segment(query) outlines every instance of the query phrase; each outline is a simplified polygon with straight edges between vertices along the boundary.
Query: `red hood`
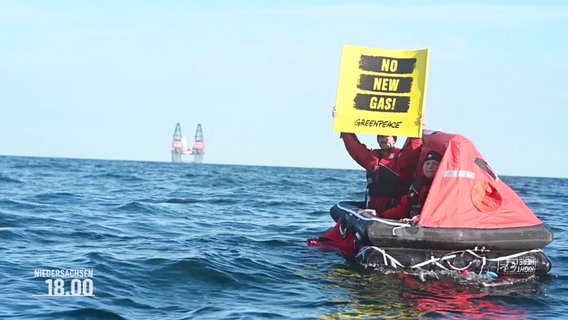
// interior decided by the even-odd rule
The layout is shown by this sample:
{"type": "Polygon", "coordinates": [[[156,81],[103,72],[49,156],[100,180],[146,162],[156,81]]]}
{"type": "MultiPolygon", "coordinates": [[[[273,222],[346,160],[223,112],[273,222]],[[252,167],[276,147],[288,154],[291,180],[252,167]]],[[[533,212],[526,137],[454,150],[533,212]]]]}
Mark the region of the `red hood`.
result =
{"type": "Polygon", "coordinates": [[[441,153],[443,157],[431,187],[428,197],[421,214],[419,224],[424,227],[467,228],[490,229],[533,226],[542,224],[541,220],[530,210],[519,196],[494,173],[471,141],[460,135],[437,132],[430,135],[425,135],[419,168],[421,169],[424,156],[431,150],[435,150],[441,153]]]}

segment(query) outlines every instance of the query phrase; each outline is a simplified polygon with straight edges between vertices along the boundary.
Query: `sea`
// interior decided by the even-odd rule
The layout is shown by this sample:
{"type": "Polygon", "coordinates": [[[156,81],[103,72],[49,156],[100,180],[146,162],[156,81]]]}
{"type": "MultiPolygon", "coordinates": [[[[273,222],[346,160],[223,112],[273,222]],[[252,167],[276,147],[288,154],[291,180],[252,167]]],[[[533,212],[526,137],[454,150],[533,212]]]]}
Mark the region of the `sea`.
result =
{"type": "Polygon", "coordinates": [[[365,171],[330,169],[210,164],[122,161],[0,156],[0,319],[395,319],[545,319],[564,318],[568,312],[568,266],[566,230],[568,226],[568,179],[509,176],[501,177],[555,233],[555,240],[543,250],[553,263],[549,274],[515,281],[493,279],[490,285],[482,279],[467,281],[456,276],[428,276],[369,269],[345,259],[336,252],[307,246],[307,239],[316,237],[334,225],[328,210],[338,201],[364,199],[365,171]]]}

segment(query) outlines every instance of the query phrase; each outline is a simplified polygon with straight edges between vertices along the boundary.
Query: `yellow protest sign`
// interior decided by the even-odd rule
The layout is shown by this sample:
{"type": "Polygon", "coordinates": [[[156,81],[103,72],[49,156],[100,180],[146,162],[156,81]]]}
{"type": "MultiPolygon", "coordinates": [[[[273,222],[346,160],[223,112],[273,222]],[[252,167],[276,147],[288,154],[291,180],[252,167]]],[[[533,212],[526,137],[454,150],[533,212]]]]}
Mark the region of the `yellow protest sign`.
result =
{"type": "Polygon", "coordinates": [[[336,114],[333,131],[371,134],[392,135],[412,137],[421,137],[422,131],[420,120],[424,112],[428,67],[428,49],[413,51],[400,51],[360,47],[345,45],[343,46],[336,103],[336,114]]]}

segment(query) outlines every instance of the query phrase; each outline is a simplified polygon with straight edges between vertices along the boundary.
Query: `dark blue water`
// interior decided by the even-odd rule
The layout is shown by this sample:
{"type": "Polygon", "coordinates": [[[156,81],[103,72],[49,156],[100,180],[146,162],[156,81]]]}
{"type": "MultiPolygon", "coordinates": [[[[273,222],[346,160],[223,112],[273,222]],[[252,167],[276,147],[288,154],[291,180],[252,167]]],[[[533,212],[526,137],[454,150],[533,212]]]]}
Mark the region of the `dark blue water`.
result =
{"type": "MultiPolygon", "coordinates": [[[[320,234],[333,225],[328,210],[337,200],[360,200],[363,196],[364,171],[322,169],[87,160],[21,157],[0,157],[0,254],[0,319],[316,319],[412,317],[433,318],[517,318],[535,319],[561,317],[568,312],[568,295],[566,243],[568,179],[502,177],[555,232],[555,241],[544,249],[554,264],[550,275],[520,282],[490,287],[457,281],[453,278],[425,279],[403,274],[369,272],[347,262],[335,252],[324,252],[306,245],[306,239],[320,234]],[[33,276],[36,269],[57,270],[92,270],[93,296],[48,296],[48,279],[33,276]]],[[[64,289],[69,290],[71,279],[64,279],[64,289]]]]}

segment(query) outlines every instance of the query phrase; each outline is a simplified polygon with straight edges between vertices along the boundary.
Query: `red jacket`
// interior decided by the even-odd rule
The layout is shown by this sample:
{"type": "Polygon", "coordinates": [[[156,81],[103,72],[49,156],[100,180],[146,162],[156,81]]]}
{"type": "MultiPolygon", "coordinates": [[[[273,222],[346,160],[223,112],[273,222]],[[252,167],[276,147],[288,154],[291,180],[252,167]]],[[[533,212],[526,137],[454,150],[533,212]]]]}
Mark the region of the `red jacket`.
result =
{"type": "Polygon", "coordinates": [[[411,218],[414,216],[419,215],[428,195],[431,186],[432,180],[422,177],[416,179],[410,188],[407,194],[402,197],[400,203],[395,207],[382,212],[379,216],[386,219],[396,219],[411,218]]]}
{"type": "Polygon", "coordinates": [[[350,156],[361,166],[366,169],[368,178],[370,199],[368,207],[376,210],[377,213],[381,213],[387,209],[401,197],[408,189],[414,177],[422,143],[422,139],[407,139],[402,149],[394,148],[382,155],[378,149],[368,149],[365,144],[361,143],[355,134],[351,133],[341,133],[341,137],[350,156]]]}

